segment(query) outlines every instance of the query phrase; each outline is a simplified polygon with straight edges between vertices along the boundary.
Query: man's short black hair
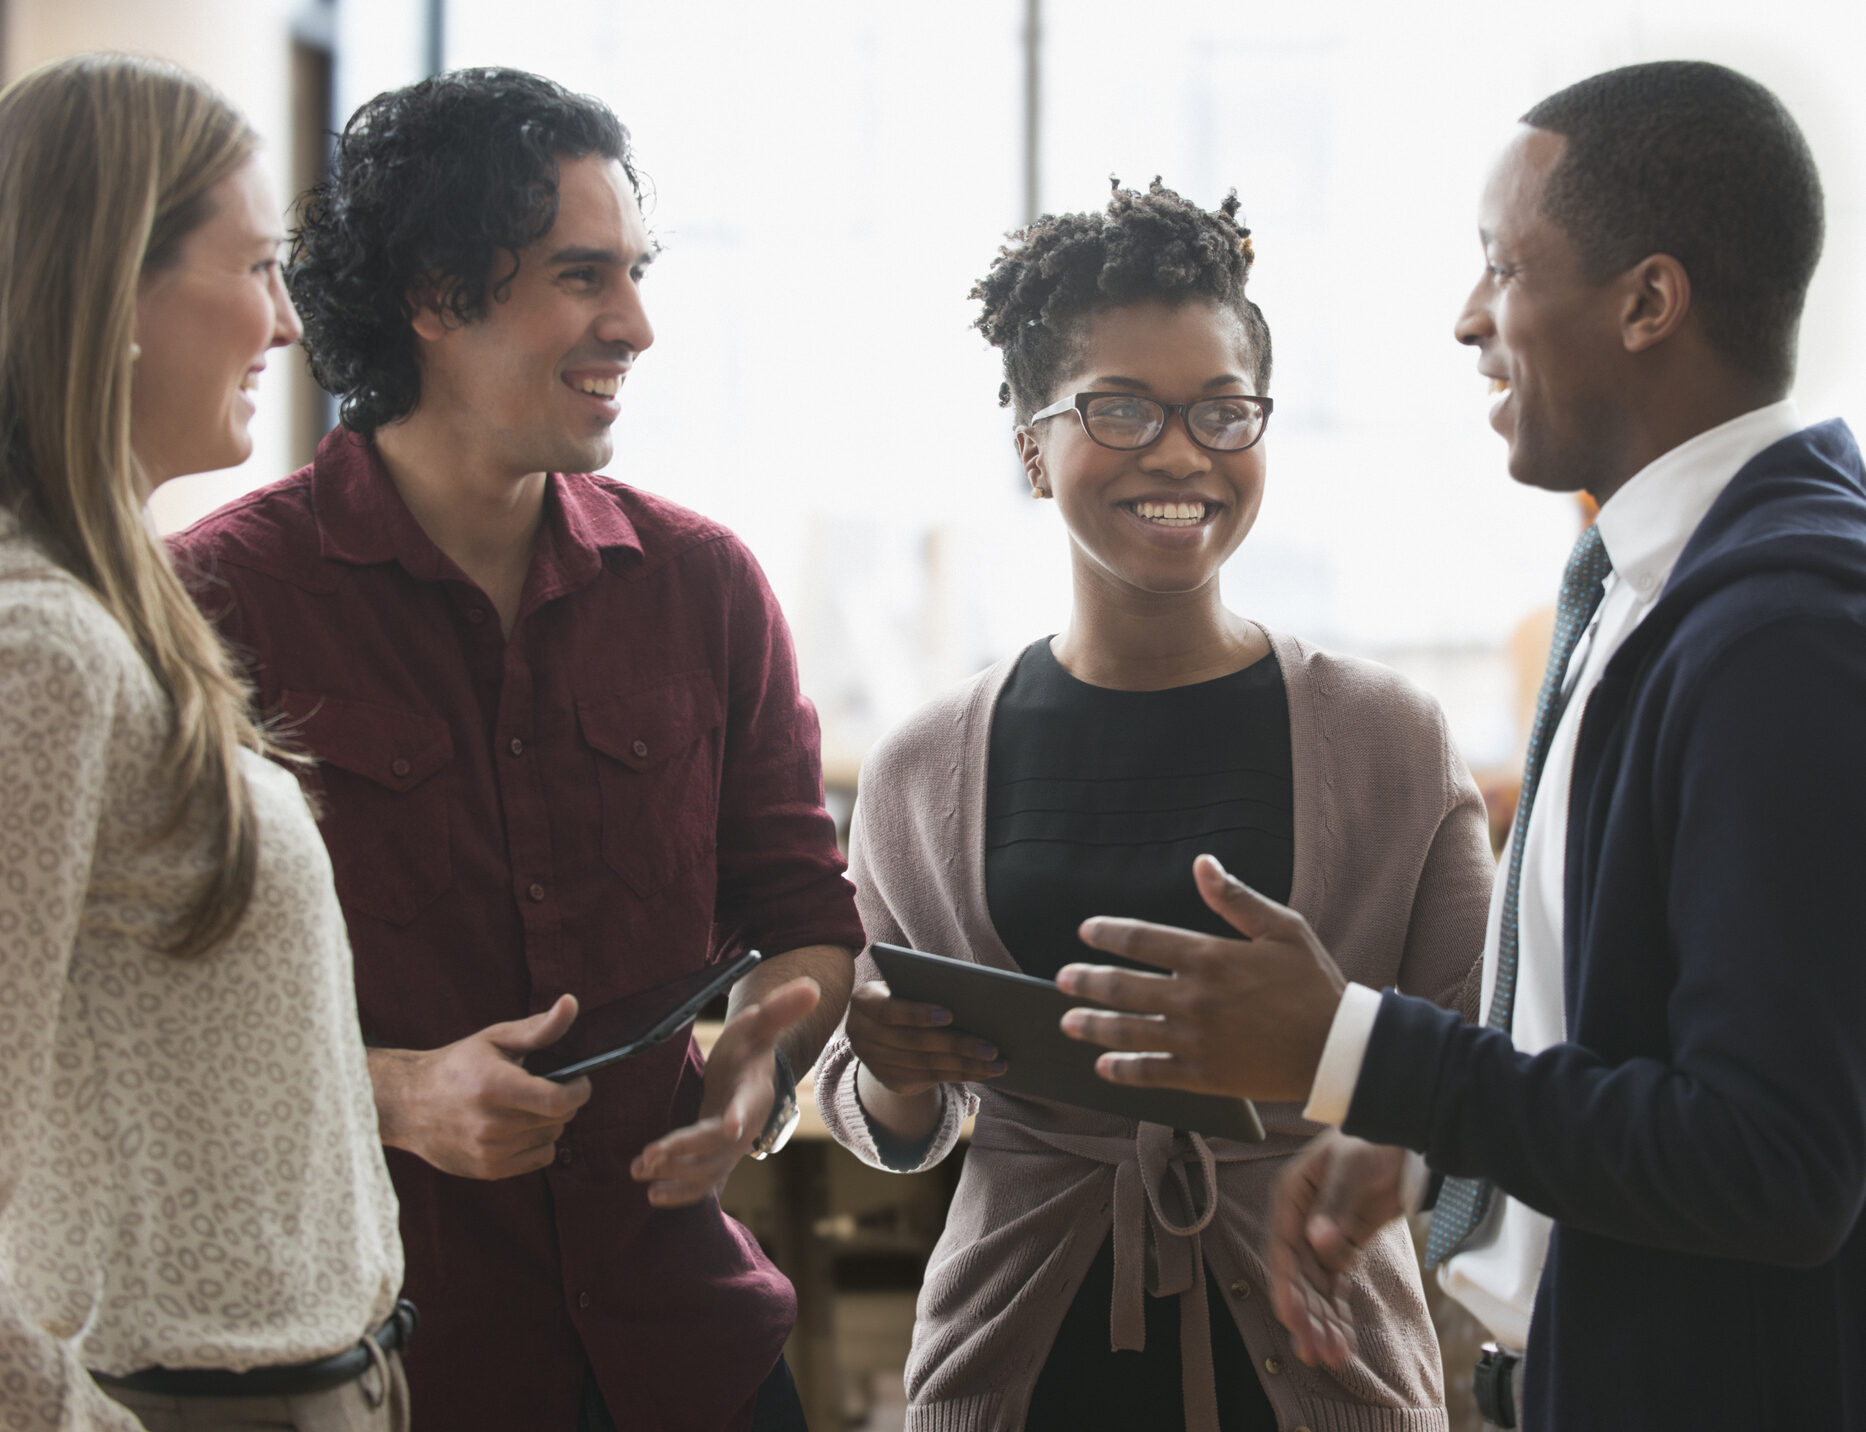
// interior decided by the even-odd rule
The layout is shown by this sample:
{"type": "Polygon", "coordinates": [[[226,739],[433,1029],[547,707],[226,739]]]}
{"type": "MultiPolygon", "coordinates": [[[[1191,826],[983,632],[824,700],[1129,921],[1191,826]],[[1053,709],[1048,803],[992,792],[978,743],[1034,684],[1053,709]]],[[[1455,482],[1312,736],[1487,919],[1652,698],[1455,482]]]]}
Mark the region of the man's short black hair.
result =
{"type": "Polygon", "coordinates": [[[1003,354],[1005,379],[999,401],[1013,407],[1020,423],[1051,400],[1053,388],[1076,357],[1087,318],[1110,308],[1153,299],[1173,305],[1202,299],[1233,311],[1243,326],[1257,394],[1267,393],[1272,367],[1272,335],[1258,306],[1245,293],[1254,258],[1249,229],[1238,220],[1239,199],[1234,191],[1211,213],[1166,187],[1157,176],[1144,193],[1123,188],[1114,180],[1107,211],[1045,215],[1012,235],[969,295],[983,305],[975,325],[1003,354]]]}
{"type": "Polygon", "coordinates": [[[421,398],[412,327],[415,299],[434,304],[449,321],[472,322],[503,297],[518,268],[517,252],[549,232],[558,212],[559,159],[598,156],[620,162],[639,200],[641,191],[626,129],[604,103],[522,70],[488,68],[453,71],[374,98],[355,112],[337,143],[328,178],[306,195],[291,243],[286,280],[305,327],[304,342],[316,380],[339,400],[343,426],[365,435],[412,412],[421,398]]]}
{"type": "Polygon", "coordinates": [[[1522,116],[1522,123],[1566,137],[1566,149],[1549,178],[1542,208],[1578,247],[1589,280],[1601,282],[1654,254],[1668,254],[1684,265],[1709,342],[1731,367],[1785,393],[1794,375],[1797,331],[1805,296],[1823,246],[1823,192],[1814,160],[1797,125],[1777,98],[1763,85],[1723,66],[1695,61],[1667,61],[1630,66],[1590,77],[1542,101],[1522,116]]]}

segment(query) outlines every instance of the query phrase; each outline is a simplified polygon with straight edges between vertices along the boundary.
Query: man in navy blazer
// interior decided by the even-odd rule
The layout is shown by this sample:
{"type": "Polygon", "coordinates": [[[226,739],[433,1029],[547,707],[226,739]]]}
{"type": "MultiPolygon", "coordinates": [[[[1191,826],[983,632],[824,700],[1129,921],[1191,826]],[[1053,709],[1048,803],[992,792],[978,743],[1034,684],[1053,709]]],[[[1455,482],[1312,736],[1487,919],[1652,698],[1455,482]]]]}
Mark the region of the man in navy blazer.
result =
{"type": "Polygon", "coordinates": [[[1161,976],[1078,964],[1058,976],[1065,989],[1136,1013],[1070,1012],[1065,1029],[1109,1048],[1099,1067],[1112,1081],[1308,1101],[1311,1117],[1338,1124],[1284,1180],[1272,1257],[1279,1305],[1299,1356],[1337,1359],[1352,1335],[1334,1294],[1358,1238],[1402,1208],[1406,1149],[1442,1178],[1481,1180],[1553,1222],[1528,1332],[1524,1424],[1531,1428],[1866,1428],[1866,574],[1866,471],[1843,422],[1801,428],[1790,399],[1798,318],[1822,240],[1821,186],[1799,130],[1771,93],[1717,65],[1667,62],[1596,75],[1533,108],[1495,168],[1479,213],[1486,268],[1456,327],[1504,393],[1492,414],[1517,481],[1600,499],[1599,531],[1584,538],[1572,656],[1551,661],[1547,741],[1530,758],[1540,783],[1499,876],[1485,987],[1509,986],[1496,1027],[1474,1026],[1417,999],[1347,987],[1301,917],[1252,893],[1203,857],[1194,878],[1249,944],[1107,918],[1084,923],[1085,944],[1164,967],[1161,976]],[[1566,1034],[1526,1048],[1519,1015],[1540,972],[1566,1034]],[[1499,927],[1511,952],[1499,979],[1499,927]]]}

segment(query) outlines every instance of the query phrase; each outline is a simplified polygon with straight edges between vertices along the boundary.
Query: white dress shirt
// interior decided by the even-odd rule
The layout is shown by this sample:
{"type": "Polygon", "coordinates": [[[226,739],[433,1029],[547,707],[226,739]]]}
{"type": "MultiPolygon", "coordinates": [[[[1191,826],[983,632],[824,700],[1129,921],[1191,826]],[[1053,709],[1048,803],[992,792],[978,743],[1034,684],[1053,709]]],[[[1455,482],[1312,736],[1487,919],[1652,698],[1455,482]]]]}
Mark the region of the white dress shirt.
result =
{"type": "MultiPolygon", "coordinates": [[[[1793,400],[1782,400],[1712,428],[1662,455],[1633,476],[1603,507],[1596,521],[1614,571],[1605,578],[1601,603],[1569,662],[1565,685],[1569,697],[1550,744],[1528,823],[1519,895],[1518,970],[1511,1034],[1517,1048],[1531,1055],[1566,1039],[1563,979],[1563,897],[1567,814],[1577,738],[1587,699],[1614,654],[1655,605],[1693,532],[1732,478],[1749,460],[1801,427],[1793,400]]],[[[1440,1285],[1510,1348],[1524,1348],[1551,1227],[1549,1218],[1499,1193],[1471,1241],[1439,1269],[1440,1285]]],[[[1349,984],[1329,1035],[1305,1116],[1338,1125],[1347,1115],[1380,1002],[1377,991],[1349,984]]],[[[1496,976],[1500,913],[1510,860],[1507,847],[1497,873],[1484,949],[1480,1015],[1488,1013],[1496,976]]],[[[1415,1158],[1411,1186],[1423,1185],[1423,1163],[1415,1158]]]]}

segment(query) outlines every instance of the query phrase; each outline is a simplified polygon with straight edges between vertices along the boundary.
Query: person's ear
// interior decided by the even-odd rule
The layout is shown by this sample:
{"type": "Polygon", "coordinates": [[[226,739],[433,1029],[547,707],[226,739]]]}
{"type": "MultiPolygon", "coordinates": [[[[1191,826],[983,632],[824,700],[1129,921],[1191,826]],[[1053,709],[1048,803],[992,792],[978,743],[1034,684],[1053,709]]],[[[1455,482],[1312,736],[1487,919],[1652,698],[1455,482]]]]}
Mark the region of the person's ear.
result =
{"type": "Polygon", "coordinates": [[[411,286],[407,296],[411,316],[410,325],[417,336],[428,343],[438,342],[454,324],[450,324],[445,312],[441,290],[431,279],[421,279],[411,286]]]}
{"type": "Polygon", "coordinates": [[[1014,431],[1014,440],[1020,463],[1031,488],[1033,497],[1042,498],[1052,496],[1045,473],[1042,452],[1035,430],[1028,426],[1020,425],[1014,431]]]}
{"type": "Polygon", "coordinates": [[[1689,275],[1677,259],[1667,254],[1655,254],[1639,262],[1622,276],[1623,294],[1620,315],[1623,347],[1629,354],[1649,351],[1672,336],[1684,322],[1690,310],[1692,296],[1689,275]]]}

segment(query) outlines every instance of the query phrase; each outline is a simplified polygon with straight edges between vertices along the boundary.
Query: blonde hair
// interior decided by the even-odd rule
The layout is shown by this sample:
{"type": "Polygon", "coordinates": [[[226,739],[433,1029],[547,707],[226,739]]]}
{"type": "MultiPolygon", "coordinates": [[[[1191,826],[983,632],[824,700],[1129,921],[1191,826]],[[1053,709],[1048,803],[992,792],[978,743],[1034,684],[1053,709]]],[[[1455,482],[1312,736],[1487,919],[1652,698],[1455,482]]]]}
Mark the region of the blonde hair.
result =
{"type": "Polygon", "coordinates": [[[213,868],[166,937],[167,952],[185,958],[209,951],[237,926],[253,895],[260,838],[236,753],[241,746],[269,754],[272,748],[251,713],[249,691],[213,630],[191,600],[143,516],[144,489],[131,444],[132,344],[139,286],[146,272],[173,262],[183,238],[208,217],[209,191],[251,157],[257,138],[240,114],[205,83],[177,67],[129,55],[93,54],[41,67],[0,92],[0,497],[68,570],[91,588],[133,640],[173,704],[173,725],[165,757],[174,774],[174,798],[159,839],[204,816],[213,834],[213,868]]]}

